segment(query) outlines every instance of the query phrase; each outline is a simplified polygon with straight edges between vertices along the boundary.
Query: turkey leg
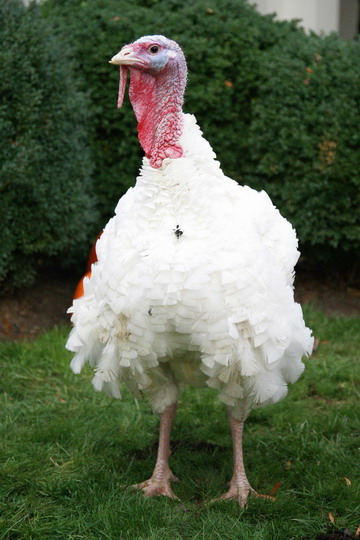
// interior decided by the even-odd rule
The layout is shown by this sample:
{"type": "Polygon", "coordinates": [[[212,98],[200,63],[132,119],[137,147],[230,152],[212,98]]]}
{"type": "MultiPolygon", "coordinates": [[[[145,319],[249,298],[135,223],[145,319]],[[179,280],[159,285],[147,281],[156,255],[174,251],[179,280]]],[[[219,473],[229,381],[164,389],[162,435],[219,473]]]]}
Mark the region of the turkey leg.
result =
{"type": "Polygon", "coordinates": [[[171,489],[171,481],[178,481],[169,468],[168,461],[171,454],[170,445],[170,438],[171,430],[176,411],[176,404],[167,407],[160,417],[160,426],[158,452],[156,464],[151,478],[139,484],[132,485],[134,488],[143,490],[146,496],[164,495],[174,499],[178,499],[171,489]]]}
{"type": "Polygon", "coordinates": [[[234,469],[232,478],[230,482],[229,489],[226,493],[215,501],[234,499],[238,500],[240,507],[245,508],[249,494],[251,494],[260,497],[268,498],[273,500],[275,498],[265,495],[258,494],[251,486],[247,478],[243,461],[242,438],[244,423],[245,422],[234,419],[229,411],[228,416],[232,435],[233,449],[234,469]]]}

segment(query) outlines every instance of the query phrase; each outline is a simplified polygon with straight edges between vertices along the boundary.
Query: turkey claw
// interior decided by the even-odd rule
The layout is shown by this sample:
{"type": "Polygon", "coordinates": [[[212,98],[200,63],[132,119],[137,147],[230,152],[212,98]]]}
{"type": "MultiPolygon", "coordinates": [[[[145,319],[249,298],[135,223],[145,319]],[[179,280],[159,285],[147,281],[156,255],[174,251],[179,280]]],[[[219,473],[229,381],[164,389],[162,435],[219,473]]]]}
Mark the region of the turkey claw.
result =
{"type": "MultiPolygon", "coordinates": [[[[173,492],[171,487],[170,480],[162,480],[162,481],[151,478],[141,483],[132,485],[132,488],[137,489],[141,489],[144,493],[146,497],[149,497],[161,495],[177,500],[180,500],[173,492]]],[[[179,479],[172,475],[171,480],[176,482],[179,479]]]]}
{"type": "Polygon", "coordinates": [[[241,509],[247,508],[247,503],[249,495],[259,498],[263,498],[274,501],[275,497],[269,495],[259,494],[251,487],[241,488],[230,487],[228,491],[221,496],[210,501],[210,503],[218,502],[228,500],[237,500],[241,509]]]}

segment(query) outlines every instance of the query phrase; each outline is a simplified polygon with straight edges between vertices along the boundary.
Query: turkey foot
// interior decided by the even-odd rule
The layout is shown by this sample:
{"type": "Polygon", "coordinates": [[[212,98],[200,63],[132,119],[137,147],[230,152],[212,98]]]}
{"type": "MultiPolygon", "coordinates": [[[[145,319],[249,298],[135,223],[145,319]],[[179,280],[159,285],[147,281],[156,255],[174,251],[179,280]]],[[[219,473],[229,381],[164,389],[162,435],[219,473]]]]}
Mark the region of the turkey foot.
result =
{"type": "Polygon", "coordinates": [[[220,497],[211,502],[215,502],[225,500],[235,499],[238,501],[241,508],[246,508],[247,500],[250,494],[257,497],[261,497],[274,500],[274,497],[258,494],[251,486],[246,475],[243,461],[242,438],[244,422],[234,419],[229,410],[229,421],[231,428],[233,447],[234,470],[228,491],[220,497]]]}
{"type": "Polygon", "coordinates": [[[170,446],[170,436],[172,424],[176,413],[176,403],[166,408],[164,412],[161,415],[160,421],[159,444],[156,464],[151,478],[141,483],[131,486],[136,489],[142,489],[146,497],[162,495],[175,499],[179,499],[173,492],[171,486],[171,481],[178,481],[177,477],[173,475],[172,471],[169,467],[168,462],[171,453],[170,446]]]}
{"type": "Polygon", "coordinates": [[[178,477],[174,476],[169,467],[167,466],[161,468],[157,465],[151,478],[141,483],[131,486],[136,489],[142,489],[146,497],[150,497],[159,495],[163,495],[175,499],[179,499],[173,492],[171,485],[171,481],[176,482],[178,481],[178,477]]]}
{"type": "Polygon", "coordinates": [[[229,490],[221,496],[213,500],[212,502],[216,502],[226,500],[237,500],[241,508],[245,508],[247,506],[247,502],[249,495],[261,498],[265,498],[271,500],[275,500],[275,498],[269,495],[265,495],[257,493],[251,486],[247,480],[247,478],[244,482],[243,478],[235,478],[233,477],[230,483],[229,490]]]}

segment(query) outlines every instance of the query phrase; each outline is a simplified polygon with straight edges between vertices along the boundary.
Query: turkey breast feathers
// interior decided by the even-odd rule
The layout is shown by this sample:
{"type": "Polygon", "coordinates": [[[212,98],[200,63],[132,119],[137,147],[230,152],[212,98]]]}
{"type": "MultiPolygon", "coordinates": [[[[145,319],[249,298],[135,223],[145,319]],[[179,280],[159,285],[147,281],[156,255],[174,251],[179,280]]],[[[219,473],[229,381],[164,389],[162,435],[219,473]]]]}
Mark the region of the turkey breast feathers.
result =
{"type": "Polygon", "coordinates": [[[98,262],[93,265],[90,279],[84,279],[84,295],[74,301],[71,311],[74,326],[66,347],[76,353],[71,364],[74,371],[79,372],[87,360],[95,370],[93,384],[97,390],[103,390],[115,397],[121,397],[120,384],[123,380],[136,395],[148,394],[153,410],[160,413],[175,402],[181,385],[208,386],[217,389],[220,400],[228,405],[236,419],[245,419],[251,408],[276,402],[287,394],[287,382],[294,382],[303,371],[302,356],[311,354],[313,343],[310,330],[305,326],[300,306],[294,302],[293,291],[294,266],[299,256],[295,231],[274,206],[266,194],[238,184],[224,175],[209,144],[204,138],[192,115],[183,114],[183,134],[179,141],[183,150],[183,158],[164,160],[160,168],[153,168],[146,157],[136,183],[120,200],[96,247],[98,262]]]}

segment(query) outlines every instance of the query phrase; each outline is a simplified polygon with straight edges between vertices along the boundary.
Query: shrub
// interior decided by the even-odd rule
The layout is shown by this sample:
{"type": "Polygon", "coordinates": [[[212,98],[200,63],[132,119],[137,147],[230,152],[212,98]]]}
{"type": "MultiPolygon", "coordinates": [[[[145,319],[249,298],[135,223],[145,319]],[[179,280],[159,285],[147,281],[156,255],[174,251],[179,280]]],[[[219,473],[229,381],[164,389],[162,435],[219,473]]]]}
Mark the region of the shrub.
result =
{"type": "Polygon", "coordinates": [[[252,95],[256,90],[260,53],[276,43],[282,42],[296,27],[291,23],[273,23],[271,17],[262,17],[242,0],[224,0],[215,3],[222,7],[212,9],[212,1],[195,0],[191,3],[180,0],[128,0],[120,4],[118,0],[47,0],[42,6],[44,15],[52,19],[71,42],[77,53],[77,64],[86,81],[86,89],[90,91],[95,135],[93,152],[96,159],[96,188],[104,221],[111,215],[119,197],[134,181],[139,169],[142,151],[137,140],[136,122],[127,99],[121,111],[116,110],[119,70],[108,64],[109,59],[124,45],[145,34],[162,33],[179,42],[187,56],[189,67],[189,82],[185,97],[185,110],[196,114],[202,129],[213,145],[223,163],[225,170],[240,180],[240,160],[248,147],[246,127],[251,118],[249,105],[252,95]]]}
{"type": "Polygon", "coordinates": [[[217,153],[225,172],[240,182],[268,191],[283,214],[289,218],[297,228],[303,248],[315,246],[314,253],[318,259],[340,247],[355,255],[360,247],[359,216],[353,211],[358,191],[358,127],[358,67],[359,43],[345,43],[338,37],[307,36],[296,22],[275,22],[272,16],[262,16],[243,0],[128,0],[120,3],[116,0],[47,0],[43,6],[43,14],[52,19],[72,43],[76,51],[78,68],[83,74],[91,96],[94,134],[93,151],[96,162],[96,186],[103,222],[111,215],[118,198],[134,181],[139,167],[141,150],[136,138],[136,123],[127,100],[123,111],[116,111],[118,71],[107,62],[124,45],[143,35],[161,33],[179,42],[187,55],[189,67],[189,81],[185,99],[185,110],[195,114],[204,133],[217,153]]]}
{"type": "Polygon", "coordinates": [[[0,130],[1,134],[0,157],[0,222],[1,238],[0,281],[5,289],[9,286],[16,287],[31,283],[42,260],[53,257],[60,258],[66,264],[78,256],[84,257],[93,219],[93,202],[89,194],[91,163],[86,143],[87,102],[83,93],[78,90],[66,45],[63,40],[57,37],[48,21],[44,21],[35,5],[25,8],[22,3],[14,0],[0,0],[0,38],[2,45],[0,56],[1,77],[0,82],[0,130]]]}
{"type": "Polygon", "coordinates": [[[297,229],[306,252],[313,255],[317,248],[323,259],[329,259],[336,248],[338,256],[347,253],[356,259],[360,244],[360,139],[359,124],[360,102],[360,67],[359,63],[360,43],[343,41],[335,35],[326,37],[304,36],[300,33],[295,33],[280,47],[276,46],[265,54],[261,67],[257,97],[252,102],[252,120],[249,130],[249,147],[250,153],[248,177],[254,185],[265,188],[276,203],[297,229]]]}

